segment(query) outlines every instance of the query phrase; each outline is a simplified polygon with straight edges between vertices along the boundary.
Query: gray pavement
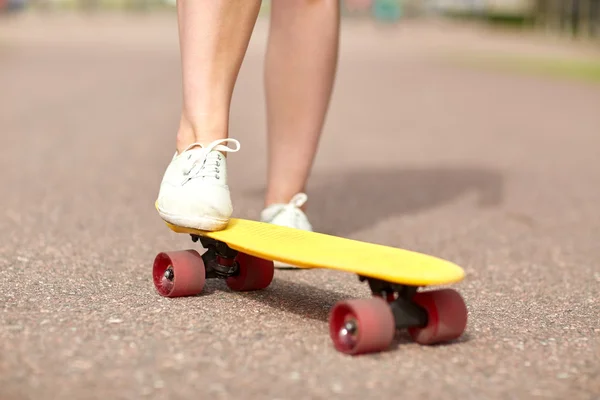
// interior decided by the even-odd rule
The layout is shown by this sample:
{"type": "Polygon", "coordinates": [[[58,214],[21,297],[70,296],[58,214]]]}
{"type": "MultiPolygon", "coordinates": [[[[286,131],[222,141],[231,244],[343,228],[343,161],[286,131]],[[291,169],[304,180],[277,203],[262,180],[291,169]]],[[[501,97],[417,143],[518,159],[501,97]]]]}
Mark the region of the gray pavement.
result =
{"type": "MultiPolygon", "coordinates": [[[[226,399],[505,398],[599,399],[600,395],[600,160],[600,85],[468,68],[447,62],[441,50],[503,49],[527,52],[531,49],[572,57],[597,57],[593,53],[534,38],[530,41],[412,23],[393,30],[349,21],[344,27],[341,61],[335,96],[309,188],[310,216],[320,231],[426,252],[455,261],[466,269],[468,278],[457,286],[469,305],[469,324],[464,338],[450,345],[422,347],[400,335],[390,352],[354,358],[335,352],[327,334],[327,311],[338,299],[368,296],[368,290],[351,275],[327,271],[278,271],[271,287],[261,293],[233,294],[220,282],[210,282],[203,296],[169,300],[156,295],[151,280],[151,264],[156,252],[194,247],[189,238],[167,230],[152,207],[163,170],[172,154],[180,101],[179,60],[174,16],[133,17],[95,16],[84,19],[55,16],[42,19],[32,16],[0,21],[0,188],[0,233],[0,400],[88,398],[226,399]]],[[[242,144],[242,151],[230,157],[230,179],[237,217],[256,218],[261,208],[265,169],[264,114],[261,71],[266,25],[260,21],[248,52],[233,102],[231,132],[242,144]]]]}

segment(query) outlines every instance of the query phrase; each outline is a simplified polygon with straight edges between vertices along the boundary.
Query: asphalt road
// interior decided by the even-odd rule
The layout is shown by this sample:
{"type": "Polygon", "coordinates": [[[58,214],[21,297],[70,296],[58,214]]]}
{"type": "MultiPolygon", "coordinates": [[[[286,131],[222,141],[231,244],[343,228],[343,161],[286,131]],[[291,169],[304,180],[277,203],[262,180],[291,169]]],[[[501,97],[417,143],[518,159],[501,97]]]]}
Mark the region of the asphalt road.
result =
{"type": "MultiPolygon", "coordinates": [[[[599,399],[600,395],[600,159],[600,86],[577,81],[512,74],[461,67],[437,56],[442,49],[529,49],[575,57],[573,48],[501,38],[463,30],[447,32],[413,23],[393,30],[352,23],[345,24],[340,67],[333,103],[309,187],[310,217],[319,231],[421,251],[452,260],[465,268],[468,277],[457,286],[469,305],[469,324],[463,339],[448,345],[422,347],[400,335],[389,352],[354,358],[335,352],[327,334],[327,311],[338,299],[368,296],[368,290],[351,275],[327,271],[277,271],[273,285],[261,293],[233,294],[220,282],[211,282],[202,296],[172,300],[157,296],[151,280],[152,260],[157,252],[194,247],[187,236],[170,233],[152,208],[164,168],[172,155],[180,101],[179,58],[174,17],[95,17],[85,20],[55,16],[47,19],[28,17],[2,21],[0,28],[0,210],[0,399],[184,398],[219,399],[511,398],[599,399]]],[[[265,181],[265,152],[262,62],[266,25],[260,22],[243,67],[232,107],[231,134],[242,142],[242,150],[228,159],[236,217],[258,218],[265,181]]]]}

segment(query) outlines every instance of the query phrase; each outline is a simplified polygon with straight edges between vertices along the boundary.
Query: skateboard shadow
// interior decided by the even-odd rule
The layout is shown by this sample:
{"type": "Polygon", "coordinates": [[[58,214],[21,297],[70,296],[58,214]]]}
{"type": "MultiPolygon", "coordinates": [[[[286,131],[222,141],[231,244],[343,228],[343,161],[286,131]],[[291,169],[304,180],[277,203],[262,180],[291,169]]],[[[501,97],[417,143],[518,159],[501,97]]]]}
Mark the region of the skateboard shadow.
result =
{"type": "MultiPolygon", "coordinates": [[[[504,179],[501,173],[495,170],[481,167],[447,167],[442,166],[427,168],[398,168],[394,169],[374,168],[332,173],[314,173],[307,188],[310,204],[309,217],[316,231],[341,236],[347,236],[372,226],[390,217],[413,214],[441,206],[469,193],[476,193],[479,207],[495,207],[503,202],[504,179]]],[[[254,188],[243,194],[261,202],[264,195],[264,188],[254,188]]],[[[253,219],[257,216],[242,216],[253,219]]]]}
{"type": "Polygon", "coordinates": [[[259,302],[269,307],[288,313],[292,313],[304,318],[308,318],[322,322],[327,322],[330,310],[336,302],[351,298],[357,298],[362,297],[359,295],[333,291],[317,287],[304,283],[293,282],[276,276],[267,289],[258,291],[246,292],[239,292],[239,294],[248,298],[259,302]]]}
{"type": "MultiPolygon", "coordinates": [[[[275,277],[269,287],[264,290],[245,292],[238,292],[238,294],[252,300],[257,301],[267,306],[286,313],[292,313],[303,318],[307,318],[327,324],[330,311],[336,302],[356,298],[370,298],[369,292],[359,293],[354,292],[350,293],[337,292],[313,286],[309,284],[290,281],[286,279],[275,277]]],[[[396,333],[388,351],[392,351],[406,345],[414,345],[415,343],[406,330],[401,330],[396,333]]],[[[452,341],[430,345],[431,346],[446,346],[469,342],[472,338],[467,330],[460,338],[452,341]]],[[[216,285],[205,291],[204,296],[220,290],[229,290],[224,283],[216,280],[216,285]]]]}
{"type": "MultiPolygon", "coordinates": [[[[339,292],[317,287],[307,283],[291,281],[296,271],[284,272],[289,279],[276,276],[282,272],[276,270],[276,274],[268,288],[262,290],[243,292],[236,292],[236,294],[261,303],[264,305],[286,313],[291,313],[306,318],[327,323],[330,311],[337,301],[353,299],[370,298],[370,293],[366,287],[364,292],[339,292]]],[[[211,280],[199,296],[208,296],[220,291],[231,291],[224,282],[217,280],[211,280]]]]}

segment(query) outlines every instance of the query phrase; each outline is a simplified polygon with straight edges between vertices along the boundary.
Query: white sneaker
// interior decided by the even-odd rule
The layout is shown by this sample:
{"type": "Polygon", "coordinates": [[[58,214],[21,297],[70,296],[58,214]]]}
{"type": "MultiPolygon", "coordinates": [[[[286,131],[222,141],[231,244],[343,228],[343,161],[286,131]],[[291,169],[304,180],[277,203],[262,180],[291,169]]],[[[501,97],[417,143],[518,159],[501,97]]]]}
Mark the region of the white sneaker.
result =
{"type": "Polygon", "coordinates": [[[213,142],[205,147],[197,143],[192,144],[180,154],[175,154],[166,170],[161,184],[156,206],[160,216],[166,221],[176,225],[208,231],[220,230],[226,227],[233,211],[230,193],[227,181],[226,159],[222,152],[237,152],[240,148],[239,142],[234,139],[221,139],[213,142]],[[222,144],[232,142],[237,146],[233,149],[222,144]]]}
{"type": "MultiPolygon", "coordinates": [[[[307,200],[307,195],[304,193],[297,193],[288,204],[273,204],[264,209],[261,213],[261,221],[278,225],[302,230],[313,231],[313,228],[304,212],[300,208],[307,200]]],[[[275,261],[274,263],[276,268],[299,268],[295,266],[275,261]]]]}

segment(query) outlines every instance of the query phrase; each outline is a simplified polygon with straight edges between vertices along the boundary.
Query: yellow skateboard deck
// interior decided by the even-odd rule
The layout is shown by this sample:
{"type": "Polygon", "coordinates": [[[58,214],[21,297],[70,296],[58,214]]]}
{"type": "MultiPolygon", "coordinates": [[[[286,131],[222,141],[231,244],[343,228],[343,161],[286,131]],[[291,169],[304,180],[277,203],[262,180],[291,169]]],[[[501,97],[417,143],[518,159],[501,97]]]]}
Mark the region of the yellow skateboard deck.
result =
{"type": "Polygon", "coordinates": [[[304,268],[324,268],[356,274],[369,284],[373,297],[369,299],[353,299],[337,302],[331,310],[329,318],[329,333],[336,349],[343,353],[354,355],[381,351],[389,347],[397,330],[406,329],[414,340],[421,344],[430,344],[454,340],[462,334],[466,326],[468,312],[464,301],[458,292],[448,288],[418,292],[421,286],[452,284],[463,279],[465,274],[461,267],[443,259],[412,251],[323,234],[242,219],[232,219],[224,230],[209,232],[167,224],[173,232],[189,234],[194,241],[199,241],[206,250],[202,255],[193,249],[158,253],[153,263],[153,281],[159,294],[166,297],[194,296],[202,292],[206,279],[213,278],[225,279],[229,288],[235,291],[261,290],[269,287],[274,275],[273,260],[304,268]]]}
{"type": "Polygon", "coordinates": [[[338,270],[400,284],[419,286],[439,285],[458,282],[464,278],[464,271],[461,267],[443,259],[412,251],[314,232],[309,232],[246,219],[231,219],[227,228],[219,231],[209,232],[167,224],[175,232],[208,237],[225,243],[234,250],[271,261],[277,261],[305,268],[322,268],[338,270]]]}

